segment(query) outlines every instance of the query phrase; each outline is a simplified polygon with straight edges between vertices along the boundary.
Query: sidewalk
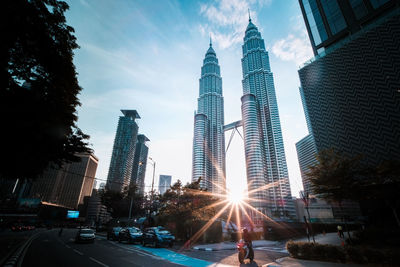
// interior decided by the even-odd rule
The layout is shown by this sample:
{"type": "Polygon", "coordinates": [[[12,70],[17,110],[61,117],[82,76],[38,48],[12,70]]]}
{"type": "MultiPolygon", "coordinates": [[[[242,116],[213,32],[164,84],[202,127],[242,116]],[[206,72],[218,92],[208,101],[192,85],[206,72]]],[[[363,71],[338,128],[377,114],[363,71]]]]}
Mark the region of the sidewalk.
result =
{"type": "MultiPolygon", "coordinates": [[[[236,242],[220,242],[222,243],[195,245],[192,249],[199,250],[214,251],[223,250],[227,250],[236,249],[236,242]]],[[[338,237],[337,233],[328,233],[324,235],[322,234],[315,235],[315,239],[316,243],[324,244],[341,245],[343,241],[338,237]]],[[[253,248],[260,247],[279,247],[284,249],[287,241],[289,240],[280,241],[260,240],[253,240],[253,248]]],[[[303,238],[296,239],[293,241],[299,241],[308,242],[307,236],[303,238]]],[[[312,237],[311,240],[312,242],[312,237]]]]}
{"type": "MultiPolygon", "coordinates": [[[[297,259],[289,257],[285,257],[280,259],[279,259],[275,262],[263,265],[261,266],[264,267],[359,267],[364,266],[366,265],[352,264],[335,263],[331,262],[313,261],[297,259]]],[[[372,265],[367,265],[370,266],[372,265]]]]}
{"type": "MultiPolygon", "coordinates": [[[[193,249],[198,250],[214,251],[223,250],[232,250],[236,249],[236,242],[220,242],[222,243],[207,244],[197,245],[193,247],[193,249]]],[[[254,248],[259,247],[273,246],[277,246],[282,243],[278,241],[260,240],[256,240],[252,242],[254,248]]]]}

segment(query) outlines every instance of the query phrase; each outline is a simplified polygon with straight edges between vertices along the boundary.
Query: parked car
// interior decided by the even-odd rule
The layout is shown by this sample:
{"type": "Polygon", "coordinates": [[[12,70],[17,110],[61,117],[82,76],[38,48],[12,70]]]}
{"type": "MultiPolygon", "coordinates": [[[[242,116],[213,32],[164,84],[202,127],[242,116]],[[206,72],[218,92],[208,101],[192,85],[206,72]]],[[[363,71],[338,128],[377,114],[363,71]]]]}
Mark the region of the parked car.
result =
{"type": "Polygon", "coordinates": [[[122,228],[123,227],[114,227],[110,228],[107,232],[107,240],[118,240],[119,233],[122,228]]]}
{"type": "Polygon", "coordinates": [[[95,232],[91,229],[87,229],[87,228],[85,229],[79,229],[76,235],[75,240],[76,243],[91,242],[92,244],[95,240],[95,232]]]}
{"type": "Polygon", "coordinates": [[[119,232],[118,241],[120,242],[124,241],[128,241],[129,243],[133,243],[137,242],[141,243],[142,239],[142,235],[143,235],[140,229],[135,227],[127,227],[129,228],[124,228],[119,232]]]}
{"type": "Polygon", "coordinates": [[[146,228],[143,233],[142,241],[142,245],[145,246],[150,243],[153,247],[165,246],[166,245],[170,247],[172,247],[174,243],[175,239],[175,238],[169,231],[164,228],[160,227],[149,227],[151,228],[146,228]]]}

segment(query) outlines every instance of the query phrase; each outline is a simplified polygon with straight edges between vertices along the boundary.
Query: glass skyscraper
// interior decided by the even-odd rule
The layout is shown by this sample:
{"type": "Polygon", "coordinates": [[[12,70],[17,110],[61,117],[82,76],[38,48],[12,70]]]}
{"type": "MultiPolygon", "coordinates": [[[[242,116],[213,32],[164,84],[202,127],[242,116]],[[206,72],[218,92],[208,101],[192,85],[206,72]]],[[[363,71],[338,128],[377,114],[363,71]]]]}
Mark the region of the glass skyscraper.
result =
{"type": "MultiPolygon", "coordinates": [[[[296,217],[292,198],[291,194],[286,161],[284,147],[272,72],[271,72],[268,54],[265,48],[265,45],[260,33],[255,25],[249,20],[249,24],[245,32],[244,43],[242,47],[243,56],[242,61],[243,80],[242,81],[243,88],[242,105],[242,116],[246,164],[249,196],[253,200],[249,203],[262,213],[277,219],[284,219],[296,217]]],[[[252,218],[261,218],[259,214],[253,213],[252,218]]]]}
{"type": "Polygon", "coordinates": [[[142,195],[144,195],[145,183],[144,184],[147,162],[148,150],[149,150],[148,146],[146,144],[147,141],[151,141],[145,136],[146,135],[140,134],[137,136],[137,140],[135,148],[134,158],[130,182],[130,186],[136,185],[137,187],[137,192],[142,195]]]}
{"type": "Polygon", "coordinates": [[[201,70],[201,77],[199,81],[199,88],[198,109],[194,117],[193,159],[192,166],[192,180],[195,181],[200,177],[202,178],[200,186],[207,189],[209,192],[218,193],[224,193],[226,188],[225,171],[225,139],[223,125],[224,127],[224,108],[222,92],[222,79],[220,75],[220,67],[214,50],[210,40],[210,46],[206,53],[201,70]]]}
{"type": "Polygon", "coordinates": [[[112,191],[121,192],[129,186],[132,172],[133,162],[138,132],[138,124],[134,121],[140,117],[136,110],[120,110],[125,116],[120,116],[112,153],[110,165],[107,180],[107,189],[112,191]]]}

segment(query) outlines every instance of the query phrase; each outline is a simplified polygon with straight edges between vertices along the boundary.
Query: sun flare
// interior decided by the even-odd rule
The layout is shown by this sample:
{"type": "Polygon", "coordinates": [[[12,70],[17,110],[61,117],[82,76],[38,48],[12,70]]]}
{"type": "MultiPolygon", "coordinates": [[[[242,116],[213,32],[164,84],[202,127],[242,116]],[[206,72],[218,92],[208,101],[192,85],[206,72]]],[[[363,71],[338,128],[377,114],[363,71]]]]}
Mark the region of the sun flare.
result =
{"type": "Polygon", "coordinates": [[[244,198],[243,192],[237,192],[239,191],[233,192],[235,191],[232,191],[228,193],[227,197],[230,203],[234,204],[238,204],[242,202],[243,202],[244,198]]]}

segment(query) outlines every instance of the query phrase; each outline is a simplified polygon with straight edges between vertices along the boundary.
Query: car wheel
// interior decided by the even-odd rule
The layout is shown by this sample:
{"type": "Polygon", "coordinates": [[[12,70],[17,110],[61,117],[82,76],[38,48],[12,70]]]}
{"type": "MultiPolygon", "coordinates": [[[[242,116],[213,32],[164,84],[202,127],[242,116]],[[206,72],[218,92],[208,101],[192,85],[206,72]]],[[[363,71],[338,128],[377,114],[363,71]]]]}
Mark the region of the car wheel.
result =
{"type": "Polygon", "coordinates": [[[173,242],[170,242],[169,245],[170,248],[173,247],[173,242]]]}
{"type": "Polygon", "coordinates": [[[155,249],[157,246],[157,242],[155,241],[154,242],[153,240],[152,245],[155,249]]]}
{"type": "Polygon", "coordinates": [[[144,239],[142,242],[142,246],[145,247],[145,244],[146,246],[144,239]]]}

